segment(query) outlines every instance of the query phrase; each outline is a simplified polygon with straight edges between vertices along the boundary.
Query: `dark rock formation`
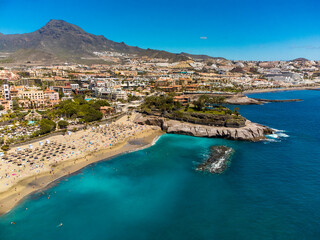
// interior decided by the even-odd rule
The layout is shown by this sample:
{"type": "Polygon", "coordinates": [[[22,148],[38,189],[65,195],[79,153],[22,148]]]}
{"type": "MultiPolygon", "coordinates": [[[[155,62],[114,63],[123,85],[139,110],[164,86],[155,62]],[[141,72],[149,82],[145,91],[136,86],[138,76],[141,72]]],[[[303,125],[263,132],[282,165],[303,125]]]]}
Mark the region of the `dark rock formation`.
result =
{"type": "Polygon", "coordinates": [[[209,158],[204,162],[198,165],[196,169],[198,171],[202,171],[212,173],[221,173],[225,171],[228,166],[228,164],[230,160],[230,158],[233,153],[233,149],[225,146],[212,146],[210,149],[211,152],[209,158]]]}

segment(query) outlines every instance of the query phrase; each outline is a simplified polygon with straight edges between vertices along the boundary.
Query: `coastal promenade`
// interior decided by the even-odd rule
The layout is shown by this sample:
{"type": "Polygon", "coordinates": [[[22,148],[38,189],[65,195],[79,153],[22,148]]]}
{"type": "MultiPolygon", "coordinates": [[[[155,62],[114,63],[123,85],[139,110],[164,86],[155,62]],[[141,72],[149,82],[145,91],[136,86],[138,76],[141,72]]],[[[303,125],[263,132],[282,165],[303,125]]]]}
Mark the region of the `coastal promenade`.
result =
{"type": "Polygon", "coordinates": [[[158,127],[135,124],[131,121],[135,116],[130,117],[124,116],[111,124],[107,124],[63,136],[54,136],[44,140],[29,145],[25,145],[11,150],[2,158],[0,172],[0,215],[6,213],[21,201],[27,195],[45,188],[58,179],[62,177],[73,173],[90,164],[116,156],[123,153],[133,151],[151,145],[155,138],[161,135],[162,131],[158,127]]]}

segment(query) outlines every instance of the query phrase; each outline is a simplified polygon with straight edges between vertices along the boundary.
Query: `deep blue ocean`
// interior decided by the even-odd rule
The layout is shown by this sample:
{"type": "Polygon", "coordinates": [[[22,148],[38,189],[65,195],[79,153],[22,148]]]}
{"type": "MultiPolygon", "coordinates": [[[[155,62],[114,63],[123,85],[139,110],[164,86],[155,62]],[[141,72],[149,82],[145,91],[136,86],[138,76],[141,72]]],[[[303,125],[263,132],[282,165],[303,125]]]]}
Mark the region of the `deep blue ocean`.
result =
{"type": "Polygon", "coordinates": [[[153,147],[124,155],[86,167],[76,174],[62,179],[42,194],[38,193],[27,198],[9,213],[0,218],[0,240],[63,240],[67,239],[88,240],[127,240],[206,239],[210,240],[291,239],[320,240],[320,91],[291,91],[287,92],[256,94],[250,96],[262,98],[277,99],[301,98],[303,102],[279,103],[272,103],[256,106],[240,106],[240,113],[252,121],[267,125],[273,128],[285,131],[278,134],[279,138],[264,142],[255,143],[214,139],[200,138],[178,135],[163,135],[153,147]],[[235,149],[229,168],[222,174],[218,175],[205,174],[195,171],[195,166],[207,158],[211,145],[227,145],[235,149]]]}

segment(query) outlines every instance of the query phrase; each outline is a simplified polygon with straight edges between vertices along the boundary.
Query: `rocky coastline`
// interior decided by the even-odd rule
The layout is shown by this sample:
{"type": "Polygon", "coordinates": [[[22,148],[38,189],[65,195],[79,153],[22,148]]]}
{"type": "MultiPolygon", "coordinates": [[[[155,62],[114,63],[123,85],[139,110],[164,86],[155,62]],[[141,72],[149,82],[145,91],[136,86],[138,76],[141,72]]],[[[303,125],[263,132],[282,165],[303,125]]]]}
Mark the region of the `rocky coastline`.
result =
{"type": "Polygon", "coordinates": [[[147,116],[139,115],[135,120],[136,123],[143,124],[158,126],[164,131],[168,133],[180,134],[199,137],[220,138],[228,139],[232,140],[253,141],[258,141],[266,139],[265,135],[273,133],[273,130],[265,126],[246,120],[245,126],[237,128],[227,127],[220,127],[203,125],[184,122],[178,121],[156,116],[148,115],[147,116]]]}
{"type": "Polygon", "coordinates": [[[253,98],[255,100],[262,103],[275,102],[277,103],[282,102],[295,102],[304,101],[301,99],[291,99],[275,100],[267,99],[253,98]]]}
{"type": "Polygon", "coordinates": [[[245,96],[234,96],[230,98],[226,98],[225,103],[233,105],[260,105],[265,103],[274,102],[278,103],[281,102],[294,102],[303,101],[300,99],[290,99],[276,100],[264,99],[256,98],[252,98],[245,96]]]}
{"type": "Polygon", "coordinates": [[[226,98],[225,103],[233,105],[258,105],[263,104],[262,102],[246,96],[239,96],[238,95],[228,98],[226,98]]]}

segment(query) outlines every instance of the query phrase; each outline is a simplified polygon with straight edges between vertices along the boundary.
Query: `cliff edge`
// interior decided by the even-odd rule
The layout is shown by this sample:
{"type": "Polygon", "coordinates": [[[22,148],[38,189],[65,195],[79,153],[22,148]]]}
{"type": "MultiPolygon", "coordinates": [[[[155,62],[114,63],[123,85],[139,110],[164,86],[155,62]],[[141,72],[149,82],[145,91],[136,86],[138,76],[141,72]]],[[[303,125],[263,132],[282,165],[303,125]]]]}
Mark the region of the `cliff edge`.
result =
{"type": "Polygon", "coordinates": [[[162,130],[168,133],[173,133],[194,136],[198,137],[221,138],[229,139],[233,140],[256,141],[266,139],[265,134],[272,134],[273,130],[265,126],[246,120],[245,126],[240,128],[224,127],[209,126],[190,123],[173,120],[170,120],[165,118],[153,116],[146,116],[138,115],[135,121],[140,124],[155,125],[161,127],[162,130]]]}

